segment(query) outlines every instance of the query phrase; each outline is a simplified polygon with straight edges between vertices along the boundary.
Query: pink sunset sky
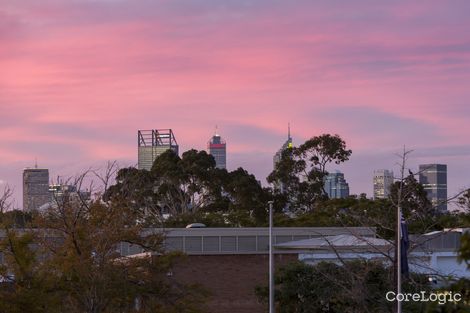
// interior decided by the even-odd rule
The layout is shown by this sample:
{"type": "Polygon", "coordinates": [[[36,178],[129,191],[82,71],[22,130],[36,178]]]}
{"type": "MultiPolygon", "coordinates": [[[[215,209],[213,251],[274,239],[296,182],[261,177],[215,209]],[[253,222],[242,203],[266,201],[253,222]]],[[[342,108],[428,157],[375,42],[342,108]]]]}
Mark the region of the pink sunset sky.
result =
{"type": "Polygon", "coordinates": [[[228,145],[228,169],[243,167],[256,175],[263,183],[272,168],[272,156],[286,139],[287,123],[291,123],[294,144],[300,144],[310,137],[324,133],[337,133],[345,139],[353,155],[345,165],[329,167],[344,172],[352,193],[372,193],[372,174],[374,169],[385,168],[397,170],[395,153],[405,146],[415,150],[410,156],[409,167],[415,169],[419,163],[444,163],[448,165],[449,196],[470,185],[469,139],[470,93],[470,1],[384,1],[368,0],[346,1],[288,1],[198,0],[176,1],[86,0],[0,0],[0,184],[14,187],[18,206],[22,204],[22,168],[33,165],[36,157],[40,167],[50,168],[51,178],[74,175],[87,168],[103,166],[107,160],[117,160],[121,166],[135,165],[137,161],[137,129],[172,128],[182,151],[192,148],[204,149],[217,124],[228,145]]]}

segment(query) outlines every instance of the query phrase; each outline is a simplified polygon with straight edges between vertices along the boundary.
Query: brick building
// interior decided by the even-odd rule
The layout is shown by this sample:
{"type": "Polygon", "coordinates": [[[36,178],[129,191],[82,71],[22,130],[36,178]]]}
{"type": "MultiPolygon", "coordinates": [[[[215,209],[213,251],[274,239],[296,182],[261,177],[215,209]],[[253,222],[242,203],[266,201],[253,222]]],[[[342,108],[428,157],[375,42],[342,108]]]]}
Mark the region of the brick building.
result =
{"type": "MultiPolygon", "coordinates": [[[[166,232],[165,244],[168,251],[183,251],[188,256],[174,267],[171,273],[172,278],[181,283],[196,284],[208,292],[207,313],[267,313],[267,304],[260,303],[255,294],[255,287],[268,285],[269,242],[268,228],[190,228],[186,229],[150,229],[146,231],[155,232],[166,232]]],[[[354,233],[367,237],[375,237],[375,231],[370,228],[341,228],[337,227],[307,228],[285,227],[287,228],[274,228],[274,240],[276,244],[305,239],[354,233]]],[[[298,251],[276,251],[275,256],[275,268],[279,267],[298,260],[298,251]]],[[[120,249],[122,255],[129,255],[142,252],[139,248],[122,242],[120,249]]]]}

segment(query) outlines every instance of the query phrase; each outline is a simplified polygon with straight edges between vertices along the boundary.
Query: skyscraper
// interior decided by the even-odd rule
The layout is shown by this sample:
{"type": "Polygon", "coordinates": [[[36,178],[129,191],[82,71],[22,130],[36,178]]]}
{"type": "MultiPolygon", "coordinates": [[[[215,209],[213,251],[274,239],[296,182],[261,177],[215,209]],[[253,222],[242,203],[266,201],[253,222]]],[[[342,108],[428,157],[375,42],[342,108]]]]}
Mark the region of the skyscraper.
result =
{"type": "MultiPolygon", "coordinates": [[[[290,132],[290,124],[288,124],[288,130],[287,139],[281,147],[275,154],[273,157],[273,170],[276,170],[277,164],[281,161],[283,153],[288,149],[290,149],[293,147],[292,140],[290,132]]],[[[285,188],[284,184],[278,181],[273,183],[274,189],[282,193],[285,192],[285,188]]],[[[288,207],[283,209],[288,210],[288,207]]]]}
{"type": "Polygon", "coordinates": [[[23,170],[23,210],[29,212],[33,210],[37,210],[41,206],[47,203],[51,200],[51,196],[49,192],[49,173],[48,169],[41,169],[36,167],[34,168],[27,168],[23,170]]]}
{"type": "Polygon", "coordinates": [[[174,151],[178,155],[178,145],[176,141],[175,137],[171,129],[157,129],[155,130],[138,130],[138,168],[141,169],[151,170],[153,164],[156,158],[164,152],[170,149],[174,151]]]}
{"type": "Polygon", "coordinates": [[[220,169],[226,169],[226,143],[217,132],[217,127],[214,135],[209,141],[207,145],[208,153],[214,157],[216,163],[216,167],[220,169]]]}
{"type": "Polygon", "coordinates": [[[335,173],[329,173],[324,179],[324,187],[325,191],[330,199],[337,198],[347,198],[349,195],[349,186],[344,177],[344,174],[338,171],[333,172],[335,173]]]}
{"type": "Polygon", "coordinates": [[[388,198],[390,191],[391,186],[393,183],[394,179],[393,175],[393,171],[391,171],[384,169],[380,169],[378,170],[374,170],[373,183],[373,191],[374,199],[381,199],[388,198]]]}
{"type": "Polygon", "coordinates": [[[443,164],[424,164],[419,166],[419,183],[422,184],[427,193],[428,198],[436,209],[440,212],[444,212],[447,211],[447,165],[443,164]]]}
{"type": "Polygon", "coordinates": [[[288,134],[287,139],[283,145],[281,147],[275,154],[273,157],[273,167],[274,171],[276,169],[276,165],[281,161],[283,152],[287,149],[288,149],[293,147],[292,142],[292,140],[290,132],[290,124],[288,124],[288,134]]]}

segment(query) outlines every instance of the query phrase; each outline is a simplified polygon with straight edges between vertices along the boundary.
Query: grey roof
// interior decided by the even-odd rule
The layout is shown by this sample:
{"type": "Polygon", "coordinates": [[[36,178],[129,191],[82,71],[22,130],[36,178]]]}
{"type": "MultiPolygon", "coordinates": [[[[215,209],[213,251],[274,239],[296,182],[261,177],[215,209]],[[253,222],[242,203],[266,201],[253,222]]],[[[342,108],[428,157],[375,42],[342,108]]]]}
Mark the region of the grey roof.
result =
{"type": "MultiPolygon", "coordinates": [[[[205,228],[184,228],[160,229],[146,229],[147,233],[153,232],[166,234],[165,243],[165,248],[171,251],[182,251],[189,255],[196,254],[202,255],[219,254],[267,254],[269,250],[269,228],[215,228],[207,227],[205,228]]],[[[363,237],[375,237],[376,233],[374,228],[364,227],[275,227],[273,230],[273,242],[276,244],[318,237],[332,236],[344,234],[352,234],[363,237]]],[[[297,251],[291,250],[283,250],[275,253],[297,253],[297,251]]],[[[123,248],[124,254],[130,253],[126,247],[123,248]]]]}
{"type": "Polygon", "coordinates": [[[320,237],[294,241],[274,245],[278,249],[312,250],[362,250],[360,251],[368,250],[387,249],[391,247],[391,242],[379,238],[355,236],[356,235],[340,234],[342,235],[320,237]]]}

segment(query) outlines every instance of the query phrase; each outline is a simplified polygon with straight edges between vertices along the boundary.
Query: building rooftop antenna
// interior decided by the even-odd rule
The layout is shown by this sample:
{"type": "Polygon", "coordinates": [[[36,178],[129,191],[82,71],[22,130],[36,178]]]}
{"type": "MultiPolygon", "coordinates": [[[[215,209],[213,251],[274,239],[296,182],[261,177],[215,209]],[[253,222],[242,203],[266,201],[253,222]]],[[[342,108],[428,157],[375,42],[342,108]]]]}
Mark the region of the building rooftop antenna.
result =
{"type": "Polygon", "coordinates": [[[215,134],[213,135],[218,136],[219,136],[218,133],[218,125],[215,125],[215,134]]]}
{"type": "Polygon", "coordinates": [[[38,167],[37,161],[37,157],[35,157],[35,169],[39,168],[38,167]]]}
{"type": "Polygon", "coordinates": [[[290,122],[288,122],[288,140],[292,139],[291,138],[290,127],[290,122]]]}

